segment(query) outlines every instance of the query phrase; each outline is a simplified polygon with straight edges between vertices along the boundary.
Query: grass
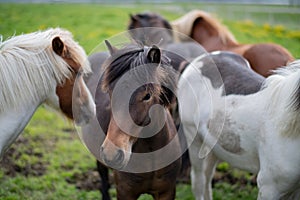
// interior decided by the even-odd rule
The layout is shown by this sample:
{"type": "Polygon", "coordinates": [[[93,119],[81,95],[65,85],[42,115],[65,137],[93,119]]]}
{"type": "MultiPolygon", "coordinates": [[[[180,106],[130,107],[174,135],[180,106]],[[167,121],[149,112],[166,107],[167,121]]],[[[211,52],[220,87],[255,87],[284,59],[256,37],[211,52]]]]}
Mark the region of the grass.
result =
{"type": "MultiPolygon", "coordinates": [[[[196,7],[217,11],[224,10],[218,16],[224,16],[223,21],[241,43],[270,42],[278,43],[289,49],[295,57],[300,58],[300,28],[296,29],[289,26],[285,26],[268,21],[263,21],[265,14],[256,15],[261,19],[249,19],[240,12],[235,19],[225,16],[230,14],[230,6],[226,5],[206,4],[186,4],[143,5],[145,4],[119,6],[115,5],[89,4],[0,4],[0,33],[5,39],[13,35],[59,26],[70,30],[88,53],[104,40],[125,30],[128,22],[128,14],[148,10],[152,10],[160,13],[170,20],[175,19],[185,12],[196,7]]],[[[83,180],[90,178],[87,173],[91,172],[95,173],[95,160],[81,143],[72,124],[57,113],[50,111],[42,105],[35,114],[21,136],[16,143],[12,145],[7,157],[7,162],[11,162],[15,172],[11,175],[4,166],[0,170],[0,199],[27,199],[31,200],[62,199],[99,199],[99,192],[95,190],[86,190],[78,189],[78,176],[83,180]]],[[[224,163],[218,167],[220,172],[230,174],[236,179],[242,178],[246,179],[245,184],[224,182],[220,181],[214,184],[214,199],[257,199],[257,188],[251,184],[252,176],[232,169],[224,163]]],[[[176,199],[185,200],[194,199],[189,184],[178,184],[176,199]]],[[[295,17],[290,14],[280,14],[281,18],[286,18],[293,24],[298,24],[299,14],[295,17]]],[[[231,9],[242,10],[247,8],[233,5],[231,9]]],[[[144,200],[151,199],[148,195],[143,195],[140,199],[144,200]]],[[[111,195],[115,198],[115,190],[111,189],[111,195]]],[[[279,9],[275,5],[272,9],[279,9]]],[[[251,9],[257,8],[250,5],[251,9]]],[[[96,179],[95,184],[99,184],[96,179]]]]}

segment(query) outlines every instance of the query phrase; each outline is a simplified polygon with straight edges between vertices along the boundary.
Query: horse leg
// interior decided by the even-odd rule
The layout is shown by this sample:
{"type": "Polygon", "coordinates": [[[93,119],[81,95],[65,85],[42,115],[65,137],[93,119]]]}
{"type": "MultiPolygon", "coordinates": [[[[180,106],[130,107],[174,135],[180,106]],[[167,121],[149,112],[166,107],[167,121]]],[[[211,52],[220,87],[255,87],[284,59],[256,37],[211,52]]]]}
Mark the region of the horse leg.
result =
{"type": "Polygon", "coordinates": [[[117,200],[136,200],[138,199],[140,195],[144,193],[144,191],[141,191],[141,190],[143,186],[143,181],[137,177],[135,174],[131,173],[114,170],[113,169],[114,180],[116,188],[117,198],[117,200]],[[138,182],[136,181],[139,180],[138,182]]]}
{"type": "Polygon", "coordinates": [[[176,184],[174,187],[169,190],[162,193],[160,193],[157,195],[153,195],[154,199],[155,200],[174,200],[176,195],[176,184]]]}
{"type": "Polygon", "coordinates": [[[200,159],[199,156],[199,150],[202,144],[200,137],[197,134],[189,149],[190,160],[192,165],[191,170],[191,177],[193,194],[194,194],[196,200],[211,200],[212,198],[212,186],[211,184],[215,169],[218,160],[211,151],[204,159],[200,159]]]}
{"type": "Polygon", "coordinates": [[[258,200],[278,200],[280,199],[280,195],[275,185],[275,183],[273,179],[267,171],[260,171],[258,174],[257,180],[257,184],[259,189],[258,198],[258,200]]]}
{"type": "Polygon", "coordinates": [[[102,194],[102,200],[109,200],[111,199],[109,193],[110,186],[108,172],[109,171],[107,167],[97,160],[97,169],[99,174],[101,178],[101,186],[100,190],[102,194]]]}

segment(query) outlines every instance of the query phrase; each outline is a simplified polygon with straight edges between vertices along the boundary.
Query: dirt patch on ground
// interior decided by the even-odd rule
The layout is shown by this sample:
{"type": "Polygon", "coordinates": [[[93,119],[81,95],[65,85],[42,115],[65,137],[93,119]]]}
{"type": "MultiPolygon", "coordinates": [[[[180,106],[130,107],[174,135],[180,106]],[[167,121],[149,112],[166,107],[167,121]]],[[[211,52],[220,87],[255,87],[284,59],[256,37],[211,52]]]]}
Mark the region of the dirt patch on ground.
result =
{"type": "Polygon", "coordinates": [[[256,186],[257,184],[256,180],[256,176],[251,176],[251,178],[248,178],[244,176],[238,177],[234,177],[231,172],[219,172],[217,171],[214,176],[212,183],[212,185],[216,184],[217,183],[226,182],[232,185],[234,184],[238,184],[242,186],[248,185],[249,184],[253,186],[256,186]]]}
{"type": "Polygon", "coordinates": [[[66,179],[67,182],[71,184],[75,184],[77,189],[81,189],[90,191],[93,190],[99,190],[99,189],[101,186],[101,184],[99,176],[97,171],[96,170],[93,170],[82,173],[76,173],[71,177],[66,179]]]}
{"type": "Polygon", "coordinates": [[[17,150],[18,145],[28,145],[29,143],[28,139],[24,138],[25,137],[20,136],[8,150],[4,155],[4,156],[0,162],[0,165],[5,174],[5,175],[14,177],[16,174],[20,174],[26,176],[41,176],[46,172],[47,164],[48,163],[43,163],[39,161],[35,162],[34,164],[30,163],[25,163],[27,162],[20,164],[16,163],[15,160],[19,160],[23,153],[29,156],[34,156],[40,158],[43,156],[42,153],[36,152],[31,148],[26,149],[26,151],[21,153],[21,152],[17,150]]]}
{"type": "MultiPolygon", "coordinates": [[[[18,145],[26,145],[30,146],[27,138],[20,136],[5,154],[3,158],[0,162],[0,166],[4,172],[6,176],[10,176],[13,177],[19,174],[26,176],[41,176],[46,173],[48,163],[43,162],[27,163],[18,164],[16,161],[25,153],[29,156],[34,156],[39,158],[43,158],[43,153],[35,152],[33,148],[26,148],[25,152],[18,151],[18,145]]],[[[85,190],[89,191],[94,190],[99,190],[101,186],[101,181],[98,173],[96,168],[80,173],[75,173],[72,177],[65,179],[68,183],[76,185],[77,188],[81,190],[85,190]]],[[[238,177],[233,176],[231,172],[222,172],[216,171],[213,181],[213,185],[220,182],[227,182],[231,184],[236,184],[245,185],[250,184],[254,186],[256,185],[256,178],[254,175],[251,179],[244,177],[238,177]]],[[[190,175],[189,177],[190,170],[190,166],[191,165],[187,164],[184,169],[181,173],[178,179],[178,183],[190,183],[190,175]]],[[[110,178],[109,176],[110,184],[114,185],[112,173],[110,170],[110,178]]]]}

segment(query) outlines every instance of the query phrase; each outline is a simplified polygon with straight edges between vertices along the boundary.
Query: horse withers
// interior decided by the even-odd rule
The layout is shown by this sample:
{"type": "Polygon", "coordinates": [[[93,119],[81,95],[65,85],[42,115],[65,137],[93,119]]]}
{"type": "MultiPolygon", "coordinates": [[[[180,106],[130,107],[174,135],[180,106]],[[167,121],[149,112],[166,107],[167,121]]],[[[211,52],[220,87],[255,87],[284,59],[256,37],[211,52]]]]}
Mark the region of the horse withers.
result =
{"type": "Polygon", "coordinates": [[[95,105],[91,95],[83,80],[83,76],[91,71],[85,52],[81,46],[73,40],[71,33],[60,28],[55,28],[17,36],[11,38],[5,41],[0,44],[0,142],[0,152],[2,157],[7,148],[11,145],[27,124],[36,110],[42,103],[46,103],[57,110],[61,111],[68,117],[75,120],[76,123],[81,125],[88,123],[90,119],[94,117],[95,113],[95,105]]]}

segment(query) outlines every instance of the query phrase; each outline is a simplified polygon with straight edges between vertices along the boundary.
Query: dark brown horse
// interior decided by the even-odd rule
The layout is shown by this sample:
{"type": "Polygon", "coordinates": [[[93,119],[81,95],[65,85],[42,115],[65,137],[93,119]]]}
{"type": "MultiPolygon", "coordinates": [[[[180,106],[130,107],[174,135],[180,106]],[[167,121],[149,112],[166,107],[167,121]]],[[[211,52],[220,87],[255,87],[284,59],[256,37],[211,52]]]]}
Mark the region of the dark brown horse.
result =
{"type": "Polygon", "coordinates": [[[225,50],[234,52],[241,55],[248,60],[253,70],[266,77],[270,75],[272,70],[281,67],[294,60],[294,58],[288,50],[279,45],[270,43],[248,44],[239,44],[236,40],[231,32],[222,24],[216,19],[204,11],[196,10],[190,12],[178,19],[170,23],[165,19],[157,14],[153,13],[148,13],[133,15],[131,18],[130,26],[135,28],[144,27],[162,27],[174,30],[173,34],[174,40],[187,41],[188,36],[200,44],[209,52],[217,50],[225,50]],[[183,34],[187,36],[182,37],[183,34]]]}
{"type": "MultiPolygon", "coordinates": [[[[90,151],[94,154],[96,158],[100,160],[99,153],[99,144],[103,143],[105,136],[107,132],[110,120],[110,98],[108,93],[102,91],[101,88],[103,70],[101,67],[109,56],[109,54],[105,52],[99,52],[89,56],[89,60],[93,72],[89,77],[85,77],[85,81],[95,100],[97,113],[97,117],[98,121],[94,122],[92,126],[85,127],[83,131],[83,138],[86,144],[90,151]],[[99,134],[102,130],[103,134],[99,134]]],[[[103,200],[109,200],[110,198],[108,191],[110,187],[108,172],[108,168],[97,160],[97,166],[102,182],[100,190],[101,190],[103,200]]],[[[177,50],[176,45],[171,45],[170,51],[165,50],[163,51],[167,56],[170,60],[170,63],[175,70],[179,72],[185,67],[182,63],[187,63],[187,61],[181,56],[177,54],[173,53],[172,49],[177,50]]],[[[200,55],[202,52],[200,47],[197,47],[200,45],[188,45],[185,50],[181,48],[181,51],[185,51],[185,54],[196,54],[200,55]]],[[[183,157],[183,164],[182,169],[181,175],[186,177],[189,171],[190,164],[189,163],[188,154],[184,152],[183,157]]],[[[179,135],[181,144],[181,150],[187,149],[184,136],[181,132],[179,135]]],[[[180,121],[177,121],[176,125],[179,125],[180,121]]]]}
{"type": "MultiPolygon", "coordinates": [[[[118,199],[137,199],[140,194],[147,193],[151,194],[156,199],[175,199],[176,176],[180,169],[180,162],[181,148],[174,123],[168,109],[163,109],[163,113],[154,109],[149,109],[154,105],[160,105],[166,108],[174,101],[174,94],[168,89],[176,87],[176,77],[172,71],[165,71],[171,66],[167,63],[170,61],[156,46],[151,48],[136,45],[119,50],[114,50],[110,48],[112,55],[109,59],[106,53],[98,53],[91,56],[90,59],[94,73],[101,75],[102,71],[96,68],[104,64],[105,71],[104,75],[100,81],[96,80],[94,74],[86,80],[88,86],[95,95],[95,100],[97,108],[97,117],[102,130],[108,135],[104,138],[100,139],[86,137],[85,143],[94,143],[96,147],[98,143],[104,141],[99,154],[99,146],[94,148],[88,148],[96,155],[100,155],[101,160],[110,167],[115,168],[114,173],[117,190],[118,199]],[[129,100],[129,110],[130,116],[122,117],[121,124],[121,128],[118,119],[118,115],[123,112],[124,108],[114,104],[114,91],[118,91],[119,83],[124,74],[130,73],[133,69],[133,76],[130,82],[137,76],[138,81],[150,80],[151,77],[156,84],[150,82],[142,85],[134,90],[129,100]],[[174,153],[176,154],[173,161],[168,163],[164,166],[157,161],[164,158],[161,153],[159,156],[151,155],[151,152],[158,152],[168,144],[172,150],[164,155],[171,158],[174,153]],[[166,116],[166,122],[154,136],[145,137],[149,130],[155,129],[160,123],[165,121],[166,116]],[[138,161],[133,158],[141,154],[149,155],[146,160],[138,161]],[[134,124],[129,126],[127,118],[132,118],[134,124]],[[149,70],[139,70],[144,66],[150,65],[149,70]],[[108,91],[107,93],[102,91],[100,86],[108,91]],[[124,129],[128,129],[129,135],[124,129]],[[108,60],[103,63],[104,58],[108,60]],[[143,135],[145,138],[138,138],[143,135]],[[151,160],[148,159],[153,156],[151,160]]],[[[107,169],[99,162],[98,166],[102,171],[101,177],[104,184],[102,189],[103,199],[109,199],[108,190],[109,186],[108,182],[104,182],[107,178],[107,169]]],[[[95,126],[83,132],[90,134],[97,131],[97,127],[95,126]]],[[[128,85],[130,83],[125,83],[120,86],[128,85]]],[[[121,95],[123,102],[125,97],[121,95]]],[[[130,93],[126,90],[125,94],[130,93]]]]}

